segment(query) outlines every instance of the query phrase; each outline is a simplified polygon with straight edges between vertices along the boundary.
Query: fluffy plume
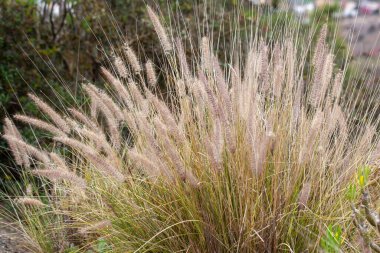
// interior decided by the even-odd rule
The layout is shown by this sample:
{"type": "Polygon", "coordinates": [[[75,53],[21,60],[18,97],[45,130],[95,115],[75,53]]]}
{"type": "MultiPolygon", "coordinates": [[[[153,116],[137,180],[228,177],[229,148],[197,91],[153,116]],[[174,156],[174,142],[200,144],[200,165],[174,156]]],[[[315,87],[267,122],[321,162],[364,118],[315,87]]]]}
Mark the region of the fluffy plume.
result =
{"type": "Polygon", "coordinates": [[[125,177],[119,170],[119,169],[112,165],[112,162],[109,161],[103,157],[102,157],[91,152],[84,151],[84,155],[86,159],[87,158],[89,162],[93,164],[104,176],[109,176],[113,178],[115,180],[119,182],[124,182],[126,178],[125,177]]]}
{"type": "Polygon", "coordinates": [[[193,95],[194,100],[195,98],[196,103],[200,108],[202,110],[209,106],[207,102],[208,102],[208,99],[207,94],[203,86],[202,82],[196,79],[190,81],[190,87],[189,87],[193,95]]]}
{"type": "Polygon", "coordinates": [[[211,142],[213,145],[213,154],[214,158],[218,165],[219,168],[221,164],[223,159],[223,157],[222,159],[224,144],[224,140],[221,123],[219,119],[216,119],[214,124],[213,135],[211,141],[211,142]]]}
{"type": "Polygon", "coordinates": [[[260,70],[261,90],[264,92],[268,92],[270,87],[269,78],[269,69],[268,50],[268,46],[265,45],[264,42],[261,42],[260,49],[260,57],[261,63],[260,70]]]}
{"type": "Polygon", "coordinates": [[[215,145],[210,139],[206,139],[204,145],[204,146],[206,150],[211,167],[214,171],[220,171],[222,168],[222,162],[221,157],[218,153],[217,147],[215,145]]]}
{"type": "Polygon", "coordinates": [[[178,57],[180,64],[181,72],[184,78],[189,78],[191,75],[189,67],[186,59],[186,55],[181,41],[178,37],[176,40],[176,45],[178,57]]]}
{"type": "Polygon", "coordinates": [[[279,45],[277,44],[276,44],[274,49],[273,50],[273,58],[274,56],[273,65],[273,93],[276,98],[278,98],[281,96],[283,81],[284,83],[285,74],[283,66],[283,60],[282,55],[280,51],[281,50],[279,45]]]}
{"type": "Polygon", "coordinates": [[[81,142],[71,138],[63,137],[56,137],[54,139],[81,152],[82,155],[97,168],[98,168],[100,172],[106,175],[108,175],[121,182],[125,180],[125,178],[123,174],[117,169],[106,159],[98,154],[94,149],[89,146],[86,145],[81,142]]]}
{"type": "Polygon", "coordinates": [[[117,154],[113,148],[107,140],[105,135],[101,132],[95,132],[85,128],[81,128],[77,130],[79,134],[87,138],[94,143],[99,150],[100,151],[102,151],[114,161],[118,160],[117,154]]]}
{"type": "Polygon", "coordinates": [[[91,129],[97,130],[98,128],[97,124],[85,115],[85,114],[74,108],[69,108],[68,110],[73,117],[81,122],[87,127],[91,129]]]}
{"type": "Polygon", "coordinates": [[[141,112],[137,112],[134,117],[135,117],[135,122],[137,126],[139,133],[140,137],[145,138],[146,140],[149,144],[154,146],[155,144],[155,142],[152,129],[153,128],[149,127],[150,122],[148,120],[145,113],[141,112]]]}
{"type": "Polygon", "coordinates": [[[4,129],[6,129],[9,133],[9,135],[12,135],[17,138],[22,139],[22,137],[20,133],[16,127],[13,122],[10,118],[6,117],[4,120],[4,129]]]}
{"type": "Polygon", "coordinates": [[[138,129],[136,121],[134,117],[134,114],[132,112],[124,111],[124,116],[125,122],[126,122],[128,127],[132,134],[136,134],[138,131],[138,129]]]}
{"type": "Polygon", "coordinates": [[[97,96],[97,97],[102,101],[98,104],[103,105],[99,108],[103,110],[103,106],[106,106],[112,113],[117,120],[121,121],[123,118],[123,114],[120,108],[114,101],[111,97],[101,90],[97,88],[93,85],[88,85],[88,86],[97,96]]]}
{"type": "Polygon", "coordinates": [[[287,40],[285,43],[285,48],[286,52],[285,56],[286,62],[285,60],[286,76],[287,77],[286,79],[287,87],[286,87],[288,91],[292,91],[294,86],[295,74],[295,69],[296,59],[295,55],[296,53],[293,42],[291,40],[287,40]]]}
{"type": "Polygon", "coordinates": [[[309,97],[310,103],[314,108],[317,108],[320,102],[321,98],[323,98],[329,81],[330,81],[331,77],[333,61],[333,55],[328,53],[325,42],[327,34],[327,25],[325,24],[322,28],[315,50],[312,61],[314,68],[313,81],[309,97]]]}
{"type": "Polygon", "coordinates": [[[126,45],[125,48],[125,53],[127,57],[129,63],[132,69],[136,74],[140,73],[142,69],[139,61],[133,49],[126,45]]]}
{"type": "Polygon", "coordinates": [[[20,140],[13,136],[9,135],[3,135],[3,138],[7,140],[8,142],[12,142],[24,149],[27,155],[33,157],[41,162],[45,164],[49,164],[50,163],[50,159],[49,158],[45,152],[41,151],[34,147],[28,144],[21,140],[20,140]]]}
{"type": "Polygon", "coordinates": [[[202,69],[208,72],[210,72],[212,69],[212,56],[210,48],[210,43],[208,38],[207,37],[203,37],[201,41],[201,53],[202,53],[201,57],[202,69]]]}
{"type": "Polygon", "coordinates": [[[54,182],[65,181],[79,188],[85,189],[86,185],[86,181],[83,179],[79,177],[74,173],[63,169],[62,168],[58,168],[56,169],[40,169],[32,170],[32,174],[42,177],[44,177],[54,182]]]}
{"type": "Polygon", "coordinates": [[[275,136],[273,132],[268,132],[262,137],[259,146],[257,154],[255,156],[255,164],[253,169],[254,171],[257,175],[261,175],[264,171],[264,167],[266,160],[268,151],[270,148],[275,136]]]}
{"type": "Polygon", "coordinates": [[[155,87],[157,82],[157,79],[156,72],[155,72],[153,64],[151,60],[148,60],[145,66],[146,68],[146,72],[148,84],[152,87],[155,87]]]}
{"type": "MultiPolygon", "coordinates": [[[[30,165],[29,160],[26,154],[25,148],[22,147],[18,145],[14,142],[9,140],[8,144],[13,155],[15,160],[16,164],[20,166],[24,165],[25,167],[29,167],[30,165]]],[[[22,141],[22,138],[19,132],[14,124],[9,118],[5,118],[4,123],[4,134],[6,135],[13,136],[18,139],[22,141]]]]}
{"type": "Polygon", "coordinates": [[[133,80],[129,80],[129,87],[128,87],[132,98],[135,103],[140,110],[147,114],[149,109],[148,107],[148,103],[143,96],[141,92],[134,81],[133,80]]]}
{"type": "Polygon", "coordinates": [[[108,126],[109,132],[111,136],[112,142],[115,148],[119,148],[121,143],[121,138],[119,128],[119,123],[115,115],[110,109],[107,104],[106,105],[95,91],[93,86],[89,85],[84,85],[84,88],[87,93],[90,97],[92,103],[96,103],[99,107],[99,110],[104,114],[108,126]]]}
{"type": "Polygon", "coordinates": [[[50,117],[53,122],[57,125],[59,129],[66,133],[70,133],[70,129],[65,120],[53,109],[51,107],[36,96],[32,94],[28,94],[29,96],[41,110],[42,111],[48,116],[50,117]]]}
{"type": "Polygon", "coordinates": [[[103,220],[103,221],[98,222],[94,224],[79,229],[79,233],[84,235],[89,233],[96,232],[98,230],[104,229],[108,227],[112,226],[112,225],[111,221],[107,220],[103,220]]]}
{"type": "Polygon", "coordinates": [[[183,79],[180,79],[176,80],[177,91],[178,97],[179,97],[182,102],[186,94],[186,88],[185,83],[183,79]]]}
{"type": "Polygon", "coordinates": [[[316,106],[324,100],[326,92],[329,86],[331,80],[333,68],[333,57],[334,57],[331,53],[326,56],[322,70],[321,78],[319,81],[319,85],[314,89],[318,89],[318,91],[315,91],[313,95],[313,104],[316,106]]]}
{"type": "Polygon", "coordinates": [[[157,117],[154,122],[155,127],[158,131],[158,135],[160,138],[162,142],[163,148],[167,154],[168,158],[170,159],[172,164],[173,164],[175,169],[179,175],[181,179],[187,182],[192,186],[194,187],[198,187],[199,186],[199,182],[197,178],[192,174],[192,172],[187,170],[183,161],[175,146],[170,140],[168,135],[167,134],[167,130],[160,121],[159,121],[157,117]]]}
{"type": "Polygon", "coordinates": [[[341,92],[342,88],[342,82],[343,74],[340,70],[336,75],[334,81],[332,92],[333,99],[336,100],[340,97],[341,92]]]}
{"type": "Polygon", "coordinates": [[[223,116],[223,124],[227,124],[227,121],[229,121],[232,113],[232,108],[231,101],[228,89],[228,85],[224,77],[224,72],[221,68],[219,62],[216,57],[213,57],[214,68],[215,70],[217,88],[221,98],[220,110],[224,110],[221,112],[223,116]]]}
{"type": "Polygon", "coordinates": [[[125,87],[121,82],[121,81],[112,75],[108,70],[103,67],[101,67],[101,72],[103,76],[106,80],[114,89],[127,107],[132,108],[133,106],[133,104],[130,95],[128,91],[125,87]]]}
{"type": "Polygon", "coordinates": [[[18,198],[14,201],[18,204],[25,205],[23,206],[39,207],[43,207],[46,205],[39,200],[34,198],[26,197],[20,197],[22,198],[18,198]]]}
{"type": "MultiPolygon", "coordinates": [[[[117,71],[122,78],[127,78],[129,75],[127,68],[125,66],[123,61],[120,57],[116,56],[115,58],[114,56],[114,65],[117,71]]],[[[103,69],[102,67],[102,71],[103,73],[103,69]]]]}
{"type": "Polygon", "coordinates": [[[302,104],[301,103],[302,98],[301,98],[303,91],[304,86],[303,82],[300,82],[297,87],[296,94],[295,92],[294,102],[292,110],[292,129],[295,129],[299,121],[299,117],[300,118],[302,104]]]}
{"type": "Polygon", "coordinates": [[[27,116],[23,115],[16,114],[14,117],[15,119],[25,123],[28,124],[32,125],[36,127],[49,132],[56,136],[65,136],[66,134],[58,128],[53,125],[41,120],[27,116]]]}
{"type": "Polygon", "coordinates": [[[326,44],[326,40],[328,29],[327,24],[324,24],[320,32],[320,33],[315,49],[312,61],[313,65],[316,66],[320,64],[321,64],[321,56],[323,55],[325,48],[326,44]]]}
{"type": "Polygon", "coordinates": [[[78,140],[72,138],[64,137],[55,137],[54,140],[62,143],[78,151],[96,153],[96,152],[93,148],[78,140]]]}
{"type": "Polygon", "coordinates": [[[173,114],[163,101],[160,100],[156,97],[151,97],[150,100],[153,104],[155,108],[165,123],[168,127],[168,129],[169,133],[173,135],[179,142],[184,143],[186,138],[183,134],[183,133],[179,131],[176,121],[173,114]]]}
{"type": "Polygon", "coordinates": [[[311,189],[311,184],[309,182],[305,182],[302,187],[298,197],[298,201],[299,209],[304,209],[307,205],[308,200],[309,200],[311,189]]]}
{"type": "Polygon", "coordinates": [[[169,53],[171,50],[172,52],[172,44],[167,34],[158,17],[154,11],[148,6],[147,8],[148,14],[161,43],[162,47],[166,53],[169,53]]]}
{"type": "Polygon", "coordinates": [[[333,133],[338,126],[339,128],[341,135],[345,135],[349,134],[347,132],[346,120],[344,114],[341,107],[337,104],[335,104],[332,109],[331,114],[329,117],[327,128],[327,135],[329,135],[333,133]]]}
{"type": "Polygon", "coordinates": [[[52,151],[49,155],[51,159],[51,160],[56,166],[60,168],[68,171],[68,169],[66,165],[66,163],[63,158],[62,158],[57,154],[53,152],[52,151]]]}
{"type": "Polygon", "coordinates": [[[161,173],[160,169],[156,166],[156,162],[154,162],[149,159],[145,156],[141,154],[134,150],[130,150],[128,153],[129,158],[135,163],[142,167],[146,174],[151,177],[156,177],[160,175],[161,173]]]}
{"type": "Polygon", "coordinates": [[[305,138],[303,143],[301,147],[301,150],[299,156],[299,163],[301,164],[305,163],[309,160],[315,144],[317,140],[316,139],[318,135],[318,134],[321,130],[321,125],[323,121],[324,115],[322,111],[317,111],[311,123],[310,129],[307,135],[307,138],[305,138]]]}

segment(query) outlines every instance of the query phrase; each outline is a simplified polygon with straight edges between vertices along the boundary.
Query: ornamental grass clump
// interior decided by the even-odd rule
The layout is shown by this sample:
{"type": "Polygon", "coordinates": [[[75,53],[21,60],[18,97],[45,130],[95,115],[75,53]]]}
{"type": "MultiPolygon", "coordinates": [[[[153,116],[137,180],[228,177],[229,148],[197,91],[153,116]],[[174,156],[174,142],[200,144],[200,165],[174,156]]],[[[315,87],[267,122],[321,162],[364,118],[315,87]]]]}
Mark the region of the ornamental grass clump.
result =
{"type": "Polygon", "coordinates": [[[83,90],[90,101],[87,108],[71,108],[60,114],[34,95],[29,96],[47,116],[48,122],[17,114],[14,119],[49,132],[53,149],[43,150],[29,145],[18,132],[11,118],[5,119],[4,139],[9,143],[17,164],[24,166],[27,173],[39,176],[49,185],[44,197],[37,201],[37,192],[11,200],[19,218],[19,224],[31,243],[30,248],[37,252],[55,252],[67,246],[81,253],[95,247],[101,238],[109,252],[236,252],[318,251],[323,249],[321,242],[329,225],[339,226],[343,232],[342,251],[359,251],[351,218],[350,200],[344,196],[347,189],[357,181],[356,174],[358,167],[365,165],[377,171],[380,154],[376,132],[377,121],[372,111],[367,111],[365,119],[358,126],[352,118],[354,98],[345,100],[350,91],[342,89],[345,71],[334,66],[334,56],[326,41],[327,27],[323,26],[321,34],[314,48],[300,45],[298,40],[286,34],[270,40],[255,33],[248,42],[237,36],[234,43],[242,46],[233,51],[222,64],[215,52],[212,33],[191,43],[191,59],[185,55],[186,43],[165,30],[156,13],[149,7],[148,12],[165,54],[159,76],[156,67],[149,58],[143,63],[132,47],[125,45],[119,56],[115,55],[111,64],[100,71],[110,89],[102,89],[88,82],[83,83],[83,90]],[[161,92],[157,86],[159,82],[164,84],[168,93],[161,92]],[[46,238],[51,232],[50,244],[46,244],[46,238]],[[45,241],[41,240],[36,230],[42,233],[45,241]],[[46,224],[51,219],[54,225],[46,224]]]}

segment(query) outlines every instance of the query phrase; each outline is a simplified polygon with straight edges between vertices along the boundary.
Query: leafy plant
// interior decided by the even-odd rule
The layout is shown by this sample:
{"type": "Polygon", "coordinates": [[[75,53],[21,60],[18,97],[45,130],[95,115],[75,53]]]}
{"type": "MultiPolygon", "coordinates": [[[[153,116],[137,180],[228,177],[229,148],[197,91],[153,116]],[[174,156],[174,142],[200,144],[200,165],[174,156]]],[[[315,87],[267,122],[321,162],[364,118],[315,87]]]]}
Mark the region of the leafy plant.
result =
{"type": "Polygon", "coordinates": [[[342,228],[338,226],[334,226],[330,224],[327,228],[325,234],[325,235],[321,240],[321,246],[324,251],[324,252],[331,253],[336,253],[341,252],[341,247],[343,242],[342,233],[342,228]]]}
{"type": "Polygon", "coordinates": [[[364,166],[360,168],[358,175],[358,181],[361,188],[365,187],[367,185],[369,177],[371,173],[371,167],[369,166],[364,166]]]}

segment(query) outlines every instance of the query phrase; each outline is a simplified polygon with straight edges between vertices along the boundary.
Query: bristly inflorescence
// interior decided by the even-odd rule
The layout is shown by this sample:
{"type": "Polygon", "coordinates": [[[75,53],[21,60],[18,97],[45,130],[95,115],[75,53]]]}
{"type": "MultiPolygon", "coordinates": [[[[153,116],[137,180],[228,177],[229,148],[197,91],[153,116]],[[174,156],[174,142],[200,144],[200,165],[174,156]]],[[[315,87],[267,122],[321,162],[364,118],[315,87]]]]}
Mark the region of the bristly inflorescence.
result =
{"type": "MultiPolygon", "coordinates": [[[[205,156],[212,171],[221,171],[224,167],[223,163],[226,156],[234,156],[237,146],[244,144],[251,171],[256,175],[264,172],[269,153],[274,151],[277,137],[276,128],[282,122],[277,110],[290,110],[289,118],[294,120],[287,127],[296,131],[302,131],[306,126],[309,130],[300,136],[294,149],[299,151],[296,161],[301,165],[312,161],[316,149],[325,150],[326,159],[332,159],[334,154],[328,150],[332,148],[330,141],[338,126],[338,130],[343,136],[347,136],[349,131],[343,111],[339,103],[342,81],[342,73],[338,72],[333,80],[333,55],[329,52],[325,42],[327,27],[323,27],[314,53],[313,64],[315,72],[309,89],[296,73],[296,55],[291,40],[275,43],[273,50],[273,58],[269,56],[270,47],[261,39],[250,47],[244,73],[237,66],[222,70],[218,58],[214,55],[209,37],[203,37],[200,44],[201,59],[196,69],[190,70],[181,41],[177,39],[174,46],[154,11],[148,6],[148,12],[165,52],[169,52],[175,47],[178,60],[178,64],[171,62],[171,67],[178,67],[179,71],[173,76],[176,93],[179,99],[178,108],[173,110],[153,92],[158,81],[151,59],[146,62],[146,82],[140,74],[142,67],[133,49],[129,45],[124,46],[127,63],[119,56],[114,56],[115,75],[104,67],[100,68],[102,75],[115,91],[117,96],[113,97],[91,83],[83,84],[83,89],[91,100],[90,115],[73,108],[68,109],[70,114],[63,117],[50,106],[34,95],[29,95],[39,108],[51,119],[52,123],[22,115],[15,115],[16,119],[49,132],[55,136],[54,140],[62,143],[75,150],[102,173],[120,181],[125,180],[126,169],[117,167],[127,163],[123,159],[131,159],[136,167],[141,167],[144,174],[157,177],[162,175],[180,179],[194,186],[201,183],[199,171],[193,171],[187,156],[198,155],[192,150],[196,145],[205,156]],[[130,148],[122,133],[123,126],[127,126],[133,138],[134,147],[130,148]],[[314,114],[307,112],[308,102],[315,110],[314,114]],[[302,94],[308,94],[309,100],[301,99],[302,94]],[[226,80],[229,70],[234,78],[226,80]],[[130,67],[137,79],[135,79],[126,66],[130,67]],[[151,161],[150,157],[154,157],[158,161],[151,161]]],[[[10,145],[17,164],[29,166],[28,157],[32,156],[49,168],[50,159],[45,153],[24,142],[11,120],[6,118],[5,137],[10,145]]],[[[63,179],[75,178],[72,172],[59,166],[54,173],[40,171],[36,174],[52,179],[61,175],[63,179]]],[[[85,182],[75,179],[74,181],[83,186],[85,182]]]]}
{"type": "MultiPolygon", "coordinates": [[[[180,98],[179,109],[174,112],[162,101],[148,89],[156,88],[157,79],[152,61],[148,60],[146,64],[147,83],[141,79],[133,80],[120,56],[114,56],[115,69],[123,81],[103,67],[101,72],[106,80],[115,90],[118,95],[115,99],[92,84],[85,84],[83,88],[91,100],[91,110],[90,117],[76,109],[70,109],[71,116],[70,121],[75,122],[82,127],[71,130],[66,120],[46,103],[34,95],[29,95],[40,109],[52,119],[53,124],[23,115],[15,115],[16,119],[47,131],[54,135],[55,139],[75,148],[88,145],[82,140],[75,140],[75,135],[86,135],[86,139],[99,146],[116,149],[113,153],[119,153],[125,146],[121,131],[123,124],[129,124],[136,143],[135,150],[140,150],[142,156],[149,145],[155,147],[151,152],[165,152],[170,165],[176,167],[180,175],[185,175],[183,162],[187,159],[182,156],[183,146],[192,146],[185,133],[188,122],[180,120],[194,113],[199,123],[206,121],[199,133],[200,137],[206,135],[204,146],[209,157],[210,163],[220,168],[223,158],[225,148],[230,151],[235,149],[239,122],[244,121],[246,125],[244,129],[247,141],[251,147],[252,170],[261,171],[267,156],[268,148],[275,137],[268,137],[268,130],[276,132],[276,112],[266,105],[267,99],[272,97],[286,102],[278,105],[284,108],[293,107],[291,118],[301,118],[294,122],[309,125],[310,131],[301,140],[298,163],[304,163],[310,160],[324,125],[325,118],[331,111],[334,116],[327,125],[330,133],[335,129],[335,122],[340,122],[340,131],[347,131],[343,111],[339,105],[342,74],[338,73],[333,82],[333,55],[329,53],[325,41],[328,27],[324,26],[316,47],[313,62],[315,70],[311,88],[304,87],[304,83],[296,79],[295,66],[296,62],[291,41],[286,41],[282,47],[276,42],[273,51],[273,57],[269,58],[269,47],[262,39],[249,51],[243,80],[238,80],[242,76],[236,68],[225,71],[233,71],[234,83],[228,82],[217,58],[212,52],[209,38],[203,37],[201,41],[201,63],[196,71],[190,72],[182,44],[177,38],[176,45],[180,71],[174,76],[177,93],[180,98]],[[305,111],[308,104],[300,104],[300,98],[305,89],[309,95],[309,102],[317,111],[309,116],[305,111]],[[106,130],[101,140],[88,130],[96,131],[102,129],[106,130]],[[100,113],[105,118],[106,128],[102,128],[97,121],[100,113]],[[112,145],[103,145],[98,143],[109,141],[112,145]],[[286,83],[286,80],[294,80],[295,84],[286,83]],[[72,131],[73,137],[67,137],[72,131]],[[296,90],[294,97],[292,90],[296,90]],[[185,101],[191,102],[190,106],[185,101]]],[[[27,144],[23,144],[11,121],[7,119],[6,137],[10,144],[18,164],[26,163],[26,159],[22,159],[26,149],[32,150],[27,144]]],[[[165,52],[173,50],[172,42],[153,10],[148,6],[148,12],[165,52]]],[[[140,74],[142,67],[132,47],[125,45],[125,54],[129,65],[134,74],[140,74]]],[[[80,147],[81,152],[96,156],[98,151],[91,148],[80,147]]],[[[49,161],[39,154],[40,160],[49,161]]],[[[139,156],[135,155],[134,160],[139,156]]]]}
{"type": "MultiPolygon", "coordinates": [[[[349,172],[358,164],[379,164],[379,149],[367,159],[372,152],[375,132],[367,123],[362,129],[353,131],[350,121],[350,103],[342,99],[343,72],[334,68],[334,56],[326,43],[327,27],[323,27],[312,58],[310,78],[305,80],[295,41],[289,38],[270,43],[263,38],[255,38],[247,47],[245,54],[232,64],[219,60],[217,53],[213,49],[212,38],[205,36],[199,39],[198,58],[188,59],[182,42],[168,34],[154,11],[148,6],[148,13],[166,56],[158,76],[153,62],[149,59],[143,65],[131,45],[123,45],[123,55],[113,57],[112,68],[101,67],[100,71],[111,92],[106,91],[88,82],[82,85],[85,94],[90,100],[86,109],[69,108],[64,116],[35,95],[29,96],[48,118],[49,122],[23,115],[15,115],[15,119],[50,133],[56,148],[48,152],[37,148],[25,142],[11,119],[6,118],[3,137],[8,143],[17,165],[29,168],[33,174],[47,179],[56,185],[62,185],[89,193],[94,185],[106,184],[108,188],[103,192],[120,190],[125,183],[130,192],[141,182],[163,186],[175,193],[184,188],[200,209],[207,208],[207,203],[197,203],[201,197],[203,187],[214,187],[220,191],[214,196],[223,208],[237,208],[233,214],[240,218],[239,226],[260,213],[252,209],[256,199],[270,198],[273,192],[267,192],[266,183],[279,185],[275,190],[279,196],[273,207],[274,212],[288,200],[290,208],[283,213],[302,212],[308,208],[317,192],[328,191],[315,178],[330,176],[344,188],[349,172]],[[168,97],[163,98],[159,92],[159,81],[170,91],[168,97]],[[249,206],[241,207],[241,195],[249,206]],[[227,207],[223,206],[224,201],[230,203],[227,207]]],[[[110,220],[103,220],[81,230],[82,233],[113,226],[110,220]]],[[[19,198],[18,203],[39,206],[44,205],[34,200],[19,198]]],[[[199,212],[204,224],[212,223],[207,212],[199,212]]],[[[253,232],[244,226],[240,229],[250,236],[253,232]]],[[[284,213],[273,214],[271,224],[284,213]]],[[[235,217],[226,219],[228,224],[234,224],[235,217]]],[[[172,203],[184,200],[178,197],[172,203]]],[[[207,231],[218,228],[209,226],[207,231]]]]}

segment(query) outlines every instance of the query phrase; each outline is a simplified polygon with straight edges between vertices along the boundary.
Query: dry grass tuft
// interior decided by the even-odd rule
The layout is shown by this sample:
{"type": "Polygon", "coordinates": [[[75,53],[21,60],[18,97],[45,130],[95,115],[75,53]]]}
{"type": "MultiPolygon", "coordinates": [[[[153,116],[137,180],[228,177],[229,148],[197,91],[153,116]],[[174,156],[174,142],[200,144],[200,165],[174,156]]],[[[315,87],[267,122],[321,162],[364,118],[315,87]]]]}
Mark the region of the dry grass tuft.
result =
{"type": "MultiPolygon", "coordinates": [[[[349,236],[352,230],[349,213],[351,200],[345,197],[345,193],[357,180],[356,175],[358,168],[365,165],[377,170],[379,162],[378,139],[373,122],[373,115],[370,111],[360,125],[354,125],[352,100],[344,100],[342,85],[345,72],[334,67],[334,56],[325,41],[328,27],[324,27],[315,48],[299,51],[296,39],[281,37],[273,42],[257,36],[231,58],[238,61],[220,63],[211,40],[207,35],[201,39],[192,59],[187,59],[181,41],[168,35],[155,12],[148,6],[148,12],[167,58],[163,59],[163,78],[170,96],[166,101],[156,93],[157,77],[151,61],[146,62],[146,79],[141,75],[142,67],[135,52],[128,46],[124,49],[128,62],[123,62],[122,57],[114,56],[115,73],[102,67],[101,74],[114,90],[115,97],[91,84],[84,84],[83,89],[90,99],[89,114],[74,108],[69,109],[65,119],[39,98],[30,96],[53,123],[49,123],[17,114],[17,119],[54,134],[51,142],[64,144],[65,152],[56,150],[42,151],[24,142],[10,119],[5,120],[5,138],[13,152],[17,164],[28,167],[30,156],[36,160],[30,173],[49,179],[53,191],[46,193],[50,202],[45,206],[53,210],[45,216],[61,217],[62,231],[76,238],[74,243],[85,249],[99,238],[105,238],[113,252],[147,251],[152,252],[276,252],[290,249],[294,252],[324,250],[320,240],[325,236],[326,227],[332,224],[343,228],[342,251],[355,251],[355,241],[349,236]],[[314,54],[311,68],[305,73],[306,55],[314,54]]],[[[25,197],[17,200],[21,203],[38,203],[25,197]]],[[[48,235],[51,228],[44,227],[44,223],[37,219],[48,235]]],[[[25,229],[32,239],[36,230],[25,229]]],[[[23,223],[26,228],[34,224],[28,219],[23,223]]],[[[34,216],[30,209],[25,217],[34,216]]]]}

